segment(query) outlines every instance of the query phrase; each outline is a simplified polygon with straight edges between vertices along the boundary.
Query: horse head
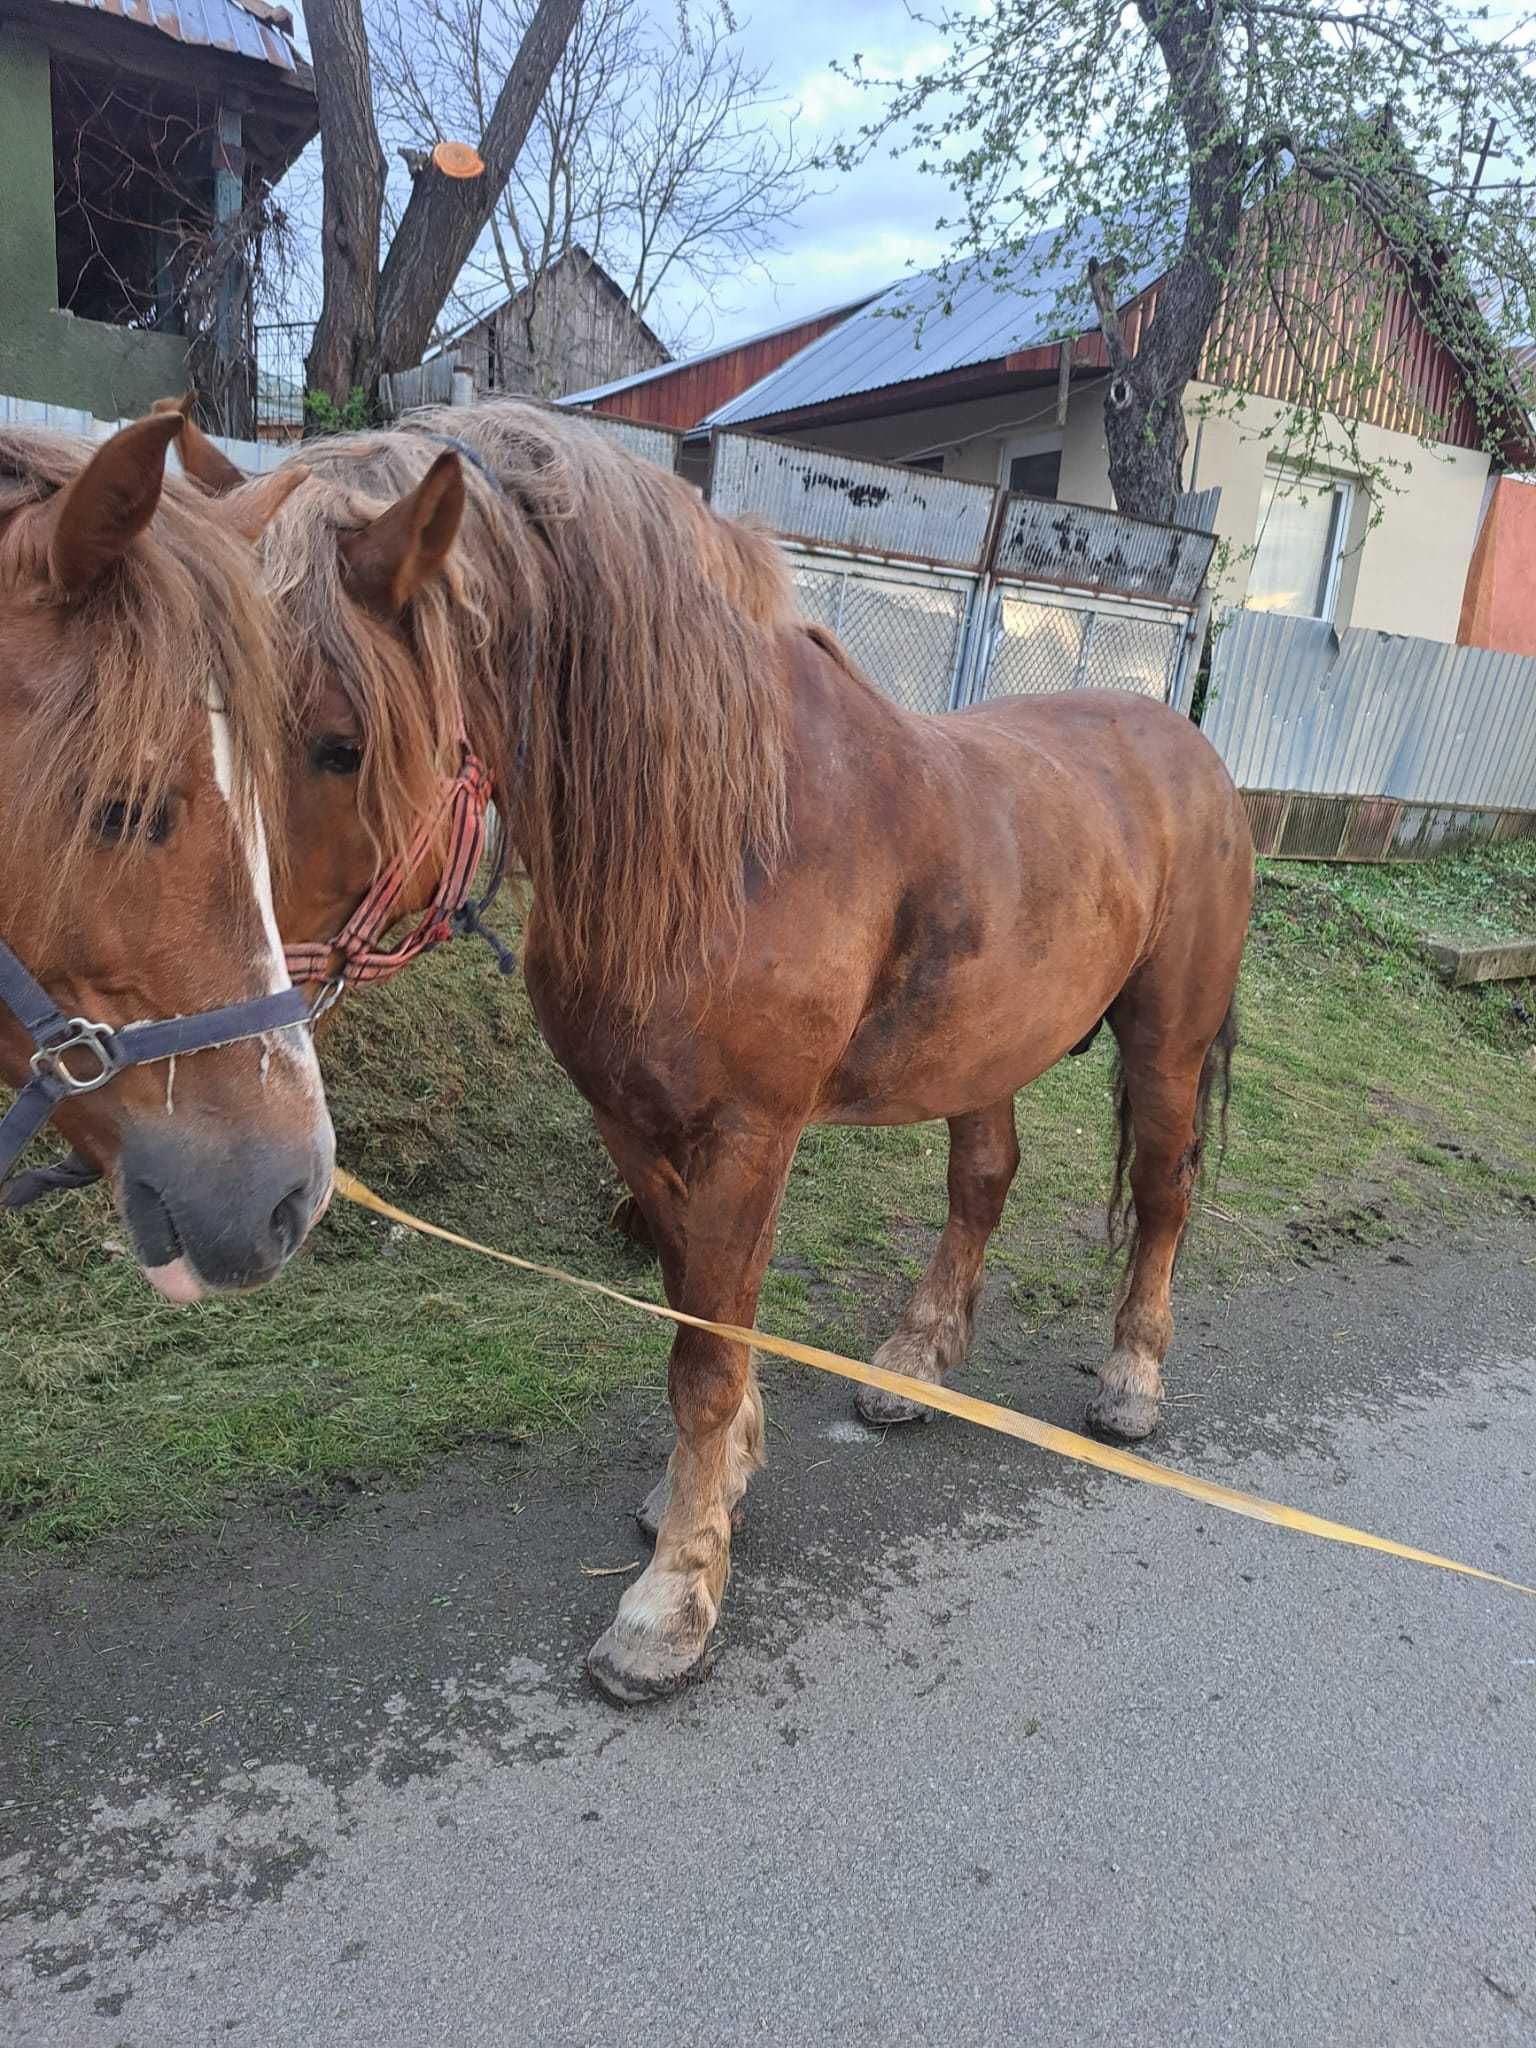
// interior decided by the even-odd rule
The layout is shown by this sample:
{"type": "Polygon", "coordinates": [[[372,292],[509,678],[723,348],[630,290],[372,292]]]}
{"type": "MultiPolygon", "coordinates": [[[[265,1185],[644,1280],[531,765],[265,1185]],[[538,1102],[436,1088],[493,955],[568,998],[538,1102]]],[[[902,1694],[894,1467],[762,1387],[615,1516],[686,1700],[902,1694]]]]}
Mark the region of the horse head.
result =
{"type": "Polygon", "coordinates": [[[279,619],[257,576],[251,542],[300,482],[300,470],[235,488],[213,511],[189,485],[165,482],[165,457],[183,422],[162,416],[136,422],[93,452],[55,436],[13,430],[0,435],[0,935],[8,968],[0,990],[0,1074],[24,1092],[40,1084],[59,1129],[86,1163],[108,1179],[142,1269],[163,1294],[180,1301],[269,1279],[296,1249],[328,1199],[334,1145],[309,1031],[290,1016],[268,845],[281,843],[284,712],[279,619]],[[162,1043],[203,1049],[149,1056],[143,1020],[169,1020],[162,1043]],[[253,1006],[230,1021],[225,1043],[217,1020],[229,1005],[253,1006]],[[136,1041],[142,1065],[117,1056],[136,1041]],[[274,1026],[247,1037],[251,1016],[274,1026]]]}

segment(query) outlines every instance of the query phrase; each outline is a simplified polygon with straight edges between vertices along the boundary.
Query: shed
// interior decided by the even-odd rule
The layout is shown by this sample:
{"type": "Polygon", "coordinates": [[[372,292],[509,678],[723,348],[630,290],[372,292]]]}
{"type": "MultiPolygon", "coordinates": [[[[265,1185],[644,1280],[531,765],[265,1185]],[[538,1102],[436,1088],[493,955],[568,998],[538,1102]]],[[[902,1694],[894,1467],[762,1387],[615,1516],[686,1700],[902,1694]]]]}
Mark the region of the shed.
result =
{"type": "Polygon", "coordinates": [[[248,435],[254,413],[250,256],[266,225],[270,190],[318,129],[313,76],[294,39],[291,15],[268,0],[0,0],[0,130],[6,142],[6,173],[0,192],[0,395],[84,409],[107,420],[143,412],[156,398],[196,384],[213,427],[248,435]]]}

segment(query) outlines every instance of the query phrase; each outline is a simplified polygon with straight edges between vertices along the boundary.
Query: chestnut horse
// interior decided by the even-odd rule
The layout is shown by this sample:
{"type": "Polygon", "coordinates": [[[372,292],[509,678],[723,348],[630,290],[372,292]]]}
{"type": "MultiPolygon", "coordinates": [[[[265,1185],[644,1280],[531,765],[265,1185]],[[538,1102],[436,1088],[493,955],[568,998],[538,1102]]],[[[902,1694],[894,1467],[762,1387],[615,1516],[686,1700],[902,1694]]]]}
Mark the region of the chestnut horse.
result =
{"type": "MultiPolygon", "coordinates": [[[[1189,721],[1147,698],[1095,690],[994,703],[935,719],[905,712],[870,686],[831,637],[799,619],[779,549],[577,417],[515,400],[416,416],[395,430],[305,446],[311,478],[268,529],[262,555],[307,661],[282,928],[290,941],[332,934],[467,742],[490,765],[509,845],[530,886],[525,978],[543,1036],[582,1094],[651,1231],[672,1305],[712,1321],[751,1324],[796,1143],[807,1123],[949,1122],[949,1216],[930,1266],[878,1363],[932,1381],[960,1365],[972,1336],[987,1246],[1018,1165],[1014,1094],[1108,1022],[1121,1052],[1121,1157],[1136,1221],[1129,1275],[1088,1418],[1095,1430],[1133,1441],[1154,1428],[1172,1327],[1169,1285],[1199,1168],[1211,1086],[1225,1086],[1252,883],[1252,847],[1241,802],[1217,755],[1189,721]]],[[[597,1683],[624,1702],[665,1694],[702,1670],[727,1578],[733,1510],[763,1457],[763,1407],[746,1349],[687,1328],[673,1342],[668,1385],[678,1433],[666,1475],[639,1512],[656,1552],[588,1660],[597,1683]]],[[[883,1426],[925,1411],[864,1389],[859,1413],[883,1426]]]]}
{"type": "Polygon", "coordinates": [[[0,432],[0,1077],[20,1091],[0,1138],[6,1165],[50,1114],[77,1154],[68,1167],[27,1172],[0,1185],[0,1206],[14,1206],[39,1190],[107,1175],[140,1265],[162,1294],[177,1301],[270,1278],[301,1242],[329,1194],[334,1145],[302,998],[290,988],[278,941],[265,829],[279,835],[286,697],[279,620],[260,581],[251,542],[303,472],[259,482],[212,509],[194,485],[164,482],[165,455],[182,422],[152,417],[124,430],[96,450],[58,436],[15,430],[0,432]]]}

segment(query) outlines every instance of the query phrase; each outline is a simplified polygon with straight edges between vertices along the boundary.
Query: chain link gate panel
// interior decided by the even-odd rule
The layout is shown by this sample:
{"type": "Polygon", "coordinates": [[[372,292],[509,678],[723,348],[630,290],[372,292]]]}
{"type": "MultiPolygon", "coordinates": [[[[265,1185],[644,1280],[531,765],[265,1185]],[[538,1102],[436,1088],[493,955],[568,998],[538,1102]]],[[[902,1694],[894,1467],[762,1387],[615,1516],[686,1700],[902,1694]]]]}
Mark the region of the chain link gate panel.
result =
{"type": "Polygon", "coordinates": [[[802,615],[832,632],[848,650],[854,661],[886,694],[909,709],[922,712],[945,712],[955,703],[975,583],[973,578],[887,564],[872,564],[793,548],[787,549],[802,615]]]}
{"type": "Polygon", "coordinates": [[[990,591],[969,695],[971,701],[1084,687],[1124,689],[1168,700],[1172,693],[1188,632],[1188,618],[1182,611],[1137,610],[1117,604],[1113,610],[1086,600],[1001,586],[990,591]]]}

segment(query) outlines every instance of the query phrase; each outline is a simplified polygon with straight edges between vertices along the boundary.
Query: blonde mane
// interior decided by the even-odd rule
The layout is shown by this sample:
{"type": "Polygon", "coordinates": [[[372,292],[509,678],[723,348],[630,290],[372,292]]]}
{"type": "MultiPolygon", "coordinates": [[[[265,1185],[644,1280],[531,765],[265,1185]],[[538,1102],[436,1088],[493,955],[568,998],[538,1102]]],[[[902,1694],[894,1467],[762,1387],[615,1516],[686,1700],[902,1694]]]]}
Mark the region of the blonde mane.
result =
{"type": "Polygon", "coordinates": [[[734,950],[743,926],[748,866],[771,872],[785,845],[785,708],[779,633],[795,616],[782,559],[771,540],[717,517],[688,485],[633,456],[611,435],[579,418],[528,400],[414,414],[392,431],[306,444],[302,458],[313,475],[269,529],[267,560],[273,586],[355,704],[369,737],[365,814],[386,853],[403,845],[462,730],[490,763],[510,840],[530,882],[541,948],[563,983],[639,1017],[664,981],[686,977],[734,950]],[[340,588],[335,532],[362,524],[419,482],[446,442],[464,449],[469,508],[450,574],[415,599],[409,652],[396,641],[390,655],[340,588]]]}
{"type": "MultiPolygon", "coordinates": [[[[12,796],[0,816],[0,867],[10,888],[26,887],[47,920],[62,914],[96,843],[94,822],[105,806],[129,800],[146,827],[186,770],[189,745],[206,745],[210,695],[222,698],[234,756],[236,801],[261,810],[277,858],[282,846],[280,808],[288,694],[275,643],[276,617],[261,588],[250,547],[209,517],[206,498],[195,487],[168,477],[152,522],[85,596],[70,601],[49,589],[34,524],[9,516],[45,500],[73,480],[95,451],[91,443],[38,430],[0,430],[0,602],[18,615],[33,607],[69,605],[72,657],[21,678],[25,708],[11,765],[12,796]]],[[[145,842],[130,831],[115,871],[127,886],[145,842]]]]}

